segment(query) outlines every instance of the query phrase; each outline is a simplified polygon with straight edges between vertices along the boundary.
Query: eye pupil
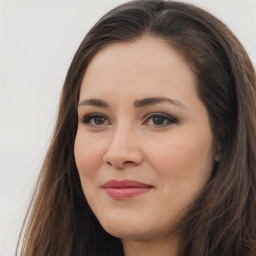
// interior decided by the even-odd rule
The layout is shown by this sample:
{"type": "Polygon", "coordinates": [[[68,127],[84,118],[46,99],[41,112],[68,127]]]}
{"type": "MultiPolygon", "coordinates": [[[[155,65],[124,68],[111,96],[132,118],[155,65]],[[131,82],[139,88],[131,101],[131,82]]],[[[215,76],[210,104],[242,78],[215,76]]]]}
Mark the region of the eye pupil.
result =
{"type": "Polygon", "coordinates": [[[101,125],[105,123],[105,118],[103,117],[96,117],[95,116],[94,121],[96,125],[101,125]]]}
{"type": "Polygon", "coordinates": [[[162,125],[164,123],[165,119],[164,117],[153,117],[153,123],[156,125],[162,125]]]}

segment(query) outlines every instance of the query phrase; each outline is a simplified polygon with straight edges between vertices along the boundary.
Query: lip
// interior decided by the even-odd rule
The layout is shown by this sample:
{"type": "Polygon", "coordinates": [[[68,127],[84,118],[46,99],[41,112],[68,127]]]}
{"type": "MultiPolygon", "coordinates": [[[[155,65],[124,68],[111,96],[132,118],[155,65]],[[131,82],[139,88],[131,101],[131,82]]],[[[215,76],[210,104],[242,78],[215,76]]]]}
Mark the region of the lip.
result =
{"type": "Polygon", "coordinates": [[[154,188],[152,185],[143,183],[135,180],[120,180],[122,181],[116,180],[110,180],[105,183],[104,183],[102,187],[108,195],[115,199],[120,199],[118,200],[132,198],[145,193],[148,192],[154,188]]]}

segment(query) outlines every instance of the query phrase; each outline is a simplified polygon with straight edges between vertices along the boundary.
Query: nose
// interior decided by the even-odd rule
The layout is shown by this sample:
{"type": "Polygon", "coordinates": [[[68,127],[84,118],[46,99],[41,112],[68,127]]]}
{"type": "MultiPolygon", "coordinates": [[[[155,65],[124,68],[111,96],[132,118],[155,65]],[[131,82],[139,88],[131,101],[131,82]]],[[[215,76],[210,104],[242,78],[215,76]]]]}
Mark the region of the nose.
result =
{"type": "Polygon", "coordinates": [[[132,129],[125,129],[121,127],[113,132],[106,152],[103,158],[103,162],[108,165],[114,167],[118,169],[123,169],[127,167],[131,167],[140,165],[143,161],[143,155],[141,150],[141,146],[139,143],[139,135],[132,129]]]}

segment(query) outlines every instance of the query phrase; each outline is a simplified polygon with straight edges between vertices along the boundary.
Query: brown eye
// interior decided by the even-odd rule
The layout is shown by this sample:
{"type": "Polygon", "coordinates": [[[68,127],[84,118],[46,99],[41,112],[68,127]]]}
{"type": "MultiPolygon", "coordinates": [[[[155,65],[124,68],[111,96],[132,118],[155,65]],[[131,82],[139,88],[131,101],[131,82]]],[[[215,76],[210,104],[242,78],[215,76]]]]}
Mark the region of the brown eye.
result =
{"type": "Polygon", "coordinates": [[[173,124],[177,123],[177,119],[171,116],[164,113],[152,113],[148,115],[147,114],[146,121],[143,122],[144,125],[148,125],[156,127],[165,127],[170,125],[173,124]]]}
{"type": "Polygon", "coordinates": [[[103,125],[105,122],[106,121],[105,118],[101,117],[96,117],[92,120],[94,120],[94,124],[97,125],[103,125]]]}
{"type": "Polygon", "coordinates": [[[86,116],[82,119],[82,123],[86,124],[87,125],[98,127],[105,126],[103,125],[108,125],[109,123],[108,119],[103,115],[101,114],[90,114],[86,116]]]}
{"type": "Polygon", "coordinates": [[[153,117],[152,120],[153,124],[156,125],[163,125],[165,121],[165,118],[163,117],[155,116],[157,117],[153,117]]]}

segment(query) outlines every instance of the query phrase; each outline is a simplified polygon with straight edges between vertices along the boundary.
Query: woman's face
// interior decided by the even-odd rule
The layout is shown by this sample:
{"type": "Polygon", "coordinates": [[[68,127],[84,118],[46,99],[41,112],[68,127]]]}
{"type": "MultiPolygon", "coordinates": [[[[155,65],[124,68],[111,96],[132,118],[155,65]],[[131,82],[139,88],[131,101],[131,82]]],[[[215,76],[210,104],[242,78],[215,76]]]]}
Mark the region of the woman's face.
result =
{"type": "Polygon", "coordinates": [[[211,132],[208,114],[204,105],[197,95],[194,76],[190,68],[181,56],[161,39],[150,37],[144,37],[134,42],[128,43],[115,43],[100,51],[91,61],[82,82],[78,109],[79,121],[75,144],[75,157],[84,194],[92,210],[105,230],[111,234],[124,240],[153,239],[166,239],[187,207],[198,195],[209,179],[211,173],[213,160],[213,137],[211,132]]]}

